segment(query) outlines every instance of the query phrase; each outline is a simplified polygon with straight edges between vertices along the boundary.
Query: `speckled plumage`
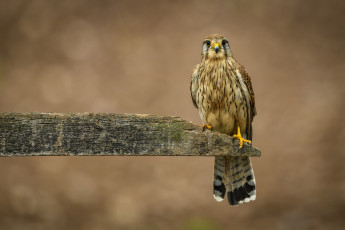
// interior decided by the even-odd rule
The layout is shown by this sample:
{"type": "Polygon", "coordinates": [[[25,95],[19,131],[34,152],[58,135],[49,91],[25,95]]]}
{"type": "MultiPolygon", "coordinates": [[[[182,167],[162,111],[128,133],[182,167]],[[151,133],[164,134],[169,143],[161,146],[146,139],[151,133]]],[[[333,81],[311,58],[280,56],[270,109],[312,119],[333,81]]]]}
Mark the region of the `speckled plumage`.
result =
{"type": "MultiPolygon", "coordinates": [[[[256,114],[255,99],[250,77],[245,70],[234,58],[227,40],[222,35],[214,34],[207,37],[203,43],[202,58],[201,63],[196,66],[193,71],[190,89],[193,102],[199,112],[203,124],[211,126],[215,130],[230,135],[235,135],[238,126],[244,138],[252,140],[252,124],[253,118],[256,114]]],[[[256,195],[254,174],[249,157],[216,157],[215,162],[214,189],[214,196],[217,201],[222,201],[227,190],[229,203],[235,205],[255,199],[256,195]]]]}

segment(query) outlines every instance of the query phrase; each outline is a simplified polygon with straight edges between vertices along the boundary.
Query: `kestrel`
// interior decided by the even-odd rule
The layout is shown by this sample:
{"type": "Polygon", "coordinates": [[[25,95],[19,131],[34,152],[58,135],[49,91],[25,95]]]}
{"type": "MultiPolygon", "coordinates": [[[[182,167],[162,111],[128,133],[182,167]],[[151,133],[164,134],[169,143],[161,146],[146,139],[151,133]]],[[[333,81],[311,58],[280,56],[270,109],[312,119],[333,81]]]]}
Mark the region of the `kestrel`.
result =
{"type": "MultiPolygon", "coordinates": [[[[214,34],[207,37],[203,43],[201,55],[201,63],[195,66],[192,74],[192,78],[190,87],[192,99],[195,106],[198,110],[203,124],[203,129],[207,128],[213,130],[233,136],[240,140],[240,149],[244,142],[250,143],[252,139],[252,124],[253,118],[256,114],[255,99],[250,77],[245,70],[235,59],[230,48],[229,43],[222,35],[214,34]]],[[[229,156],[225,157],[215,157],[213,189],[214,197],[217,201],[223,201],[226,191],[230,205],[236,205],[256,199],[255,178],[251,162],[249,157],[240,157],[229,156]]]]}

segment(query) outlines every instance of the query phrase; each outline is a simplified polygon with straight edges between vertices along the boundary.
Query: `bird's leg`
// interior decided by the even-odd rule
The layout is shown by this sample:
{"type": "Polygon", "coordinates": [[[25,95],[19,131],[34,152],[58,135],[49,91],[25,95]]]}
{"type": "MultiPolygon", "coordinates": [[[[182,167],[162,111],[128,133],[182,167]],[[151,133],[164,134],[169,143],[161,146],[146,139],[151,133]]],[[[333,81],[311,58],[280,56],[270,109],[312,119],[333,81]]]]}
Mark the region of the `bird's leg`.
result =
{"type": "Polygon", "coordinates": [[[237,131],[237,132],[238,133],[232,136],[240,141],[240,147],[238,148],[242,148],[243,146],[243,142],[250,143],[252,142],[249,140],[244,139],[241,134],[239,125],[237,131]]]}
{"type": "Polygon", "coordinates": [[[202,130],[205,131],[207,129],[211,130],[212,131],[213,131],[212,126],[204,124],[202,126],[202,130]]]}

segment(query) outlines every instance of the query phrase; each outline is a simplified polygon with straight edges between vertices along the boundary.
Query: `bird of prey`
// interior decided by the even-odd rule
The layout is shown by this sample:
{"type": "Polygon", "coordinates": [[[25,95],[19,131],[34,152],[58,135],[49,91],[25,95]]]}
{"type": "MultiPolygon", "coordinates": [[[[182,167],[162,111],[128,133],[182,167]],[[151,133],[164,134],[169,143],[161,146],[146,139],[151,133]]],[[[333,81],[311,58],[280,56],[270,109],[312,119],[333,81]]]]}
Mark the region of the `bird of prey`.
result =
{"type": "MultiPolygon", "coordinates": [[[[252,137],[252,124],[253,118],[256,114],[255,99],[250,77],[243,66],[236,61],[230,48],[228,40],[221,35],[217,34],[212,34],[203,41],[201,56],[201,63],[195,66],[192,75],[190,90],[194,106],[197,108],[201,119],[203,123],[203,129],[207,128],[213,130],[230,135],[240,140],[240,144],[239,148],[242,148],[243,142],[251,143],[252,137]]],[[[256,199],[255,179],[250,157],[220,156],[215,158],[213,191],[214,197],[217,201],[222,201],[227,193],[228,200],[231,205],[236,205],[256,199]]]]}

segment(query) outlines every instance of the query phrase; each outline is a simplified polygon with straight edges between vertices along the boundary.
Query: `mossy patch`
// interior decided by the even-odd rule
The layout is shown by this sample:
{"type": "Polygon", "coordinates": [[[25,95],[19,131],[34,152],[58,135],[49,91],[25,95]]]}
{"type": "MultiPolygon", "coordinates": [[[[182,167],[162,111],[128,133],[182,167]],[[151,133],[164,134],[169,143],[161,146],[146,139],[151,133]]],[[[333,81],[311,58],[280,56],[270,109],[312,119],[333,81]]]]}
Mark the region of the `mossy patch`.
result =
{"type": "Polygon", "coordinates": [[[180,121],[172,121],[171,123],[167,123],[163,122],[158,124],[154,127],[156,135],[156,139],[157,138],[162,141],[167,142],[167,141],[176,142],[178,143],[183,141],[185,133],[185,129],[186,130],[190,128],[190,124],[186,122],[180,121]]]}

